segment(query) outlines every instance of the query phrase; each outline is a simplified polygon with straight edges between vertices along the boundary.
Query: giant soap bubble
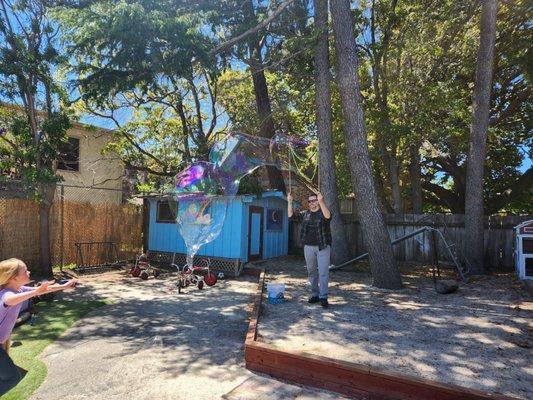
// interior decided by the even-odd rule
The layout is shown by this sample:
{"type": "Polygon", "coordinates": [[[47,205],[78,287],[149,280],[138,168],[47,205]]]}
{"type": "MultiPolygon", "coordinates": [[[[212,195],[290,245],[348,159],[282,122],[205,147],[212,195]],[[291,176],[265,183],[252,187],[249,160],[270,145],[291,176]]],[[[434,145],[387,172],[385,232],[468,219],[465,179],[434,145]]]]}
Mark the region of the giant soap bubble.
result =
{"type": "Polygon", "coordinates": [[[296,178],[310,190],[316,192],[315,182],[317,179],[318,167],[318,140],[308,141],[295,136],[278,133],[270,140],[270,152],[276,156],[276,167],[294,174],[296,178]]]}
{"type": "MultiPolygon", "coordinates": [[[[285,156],[291,157],[295,149],[305,149],[307,143],[299,139],[280,134],[271,139],[256,137],[240,133],[231,132],[213,144],[209,157],[209,162],[201,161],[192,164],[176,176],[174,195],[177,204],[176,213],[176,219],[178,227],[187,247],[187,264],[191,268],[194,256],[203,245],[212,241],[218,237],[223,225],[229,203],[237,193],[240,181],[244,176],[251,173],[260,166],[268,165],[284,169],[291,168],[291,164],[285,156]]],[[[298,174],[297,169],[293,171],[298,174]]]]}

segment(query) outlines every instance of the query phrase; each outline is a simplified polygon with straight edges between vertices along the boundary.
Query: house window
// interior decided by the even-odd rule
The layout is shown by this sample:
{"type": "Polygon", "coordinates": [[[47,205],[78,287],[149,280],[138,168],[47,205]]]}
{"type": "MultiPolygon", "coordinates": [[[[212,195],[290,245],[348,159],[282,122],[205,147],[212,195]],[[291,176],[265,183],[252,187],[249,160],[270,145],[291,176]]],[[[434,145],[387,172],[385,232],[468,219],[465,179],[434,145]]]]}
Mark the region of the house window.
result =
{"type": "Polygon", "coordinates": [[[61,145],[59,149],[59,152],[57,168],[61,170],[75,171],[79,171],[79,146],[80,140],[77,138],[68,138],[68,142],[61,145]]]}
{"type": "Polygon", "coordinates": [[[175,223],[176,221],[175,215],[177,207],[176,206],[176,202],[167,200],[157,201],[157,215],[156,222],[161,223],[175,223]]]}
{"type": "Polygon", "coordinates": [[[340,202],[340,208],[341,214],[352,214],[353,212],[353,204],[354,200],[352,198],[349,198],[345,199],[341,199],[340,202]]]}

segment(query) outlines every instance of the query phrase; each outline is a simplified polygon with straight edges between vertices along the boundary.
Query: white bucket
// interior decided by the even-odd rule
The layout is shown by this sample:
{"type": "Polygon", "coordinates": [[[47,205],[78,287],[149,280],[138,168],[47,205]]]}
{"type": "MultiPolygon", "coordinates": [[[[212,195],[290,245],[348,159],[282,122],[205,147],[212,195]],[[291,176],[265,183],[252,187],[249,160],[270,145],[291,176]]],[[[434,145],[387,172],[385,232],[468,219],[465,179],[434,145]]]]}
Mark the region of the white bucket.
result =
{"type": "Polygon", "coordinates": [[[268,300],[269,304],[279,304],[283,302],[284,300],[285,284],[272,282],[267,284],[268,300]]]}

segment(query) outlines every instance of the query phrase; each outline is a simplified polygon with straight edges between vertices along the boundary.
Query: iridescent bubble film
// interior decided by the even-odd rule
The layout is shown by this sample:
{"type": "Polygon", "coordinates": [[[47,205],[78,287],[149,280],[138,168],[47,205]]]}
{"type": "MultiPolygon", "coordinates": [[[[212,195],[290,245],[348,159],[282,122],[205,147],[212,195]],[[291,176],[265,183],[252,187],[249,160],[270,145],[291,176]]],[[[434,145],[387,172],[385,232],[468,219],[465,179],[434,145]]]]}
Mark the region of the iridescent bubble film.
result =
{"type": "Polygon", "coordinates": [[[289,160],[304,152],[307,146],[306,142],[294,137],[278,134],[272,140],[239,133],[231,132],[213,144],[209,157],[209,162],[201,161],[192,164],[176,176],[174,195],[176,202],[176,219],[180,233],[184,240],[187,247],[187,265],[192,266],[193,257],[203,245],[209,243],[218,237],[223,226],[228,206],[237,193],[240,181],[243,177],[261,166],[267,165],[283,169],[291,168],[294,173],[298,173],[297,163],[290,163],[289,160]]]}
{"type": "Polygon", "coordinates": [[[292,135],[287,135],[282,133],[278,133],[270,140],[270,151],[276,158],[276,166],[280,169],[288,171],[292,173],[309,188],[314,191],[317,185],[318,161],[318,140],[309,141],[292,135]]]}

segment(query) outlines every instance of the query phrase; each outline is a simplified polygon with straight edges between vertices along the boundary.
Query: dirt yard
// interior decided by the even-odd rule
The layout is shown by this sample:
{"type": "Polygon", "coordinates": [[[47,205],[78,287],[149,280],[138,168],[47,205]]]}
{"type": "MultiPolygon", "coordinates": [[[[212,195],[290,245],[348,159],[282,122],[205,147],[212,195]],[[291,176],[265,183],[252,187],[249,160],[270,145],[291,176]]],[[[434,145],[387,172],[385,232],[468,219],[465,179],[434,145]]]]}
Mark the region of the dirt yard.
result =
{"type": "Polygon", "coordinates": [[[268,270],[268,280],[286,284],[285,303],[276,305],[269,304],[265,295],[259,322],[259,340],[288,349],[301,351],[371,366],[384,370],[526,399],[533,399],[533,380],[532,329],[533,305],[525,290],[512,273],[479,278],[467,284],[462,284],[456,293],[445,295],[437,294],[433,288],[429,266],[401,266],[405,289],[396,292],[378,289],[371,286],[371,277],[367,265],[363,264],[330,274],[330,309],[324,309],[318,304],[308,304],[307,277],[304,260],[295,256],[260,264],[268,270]]]}

